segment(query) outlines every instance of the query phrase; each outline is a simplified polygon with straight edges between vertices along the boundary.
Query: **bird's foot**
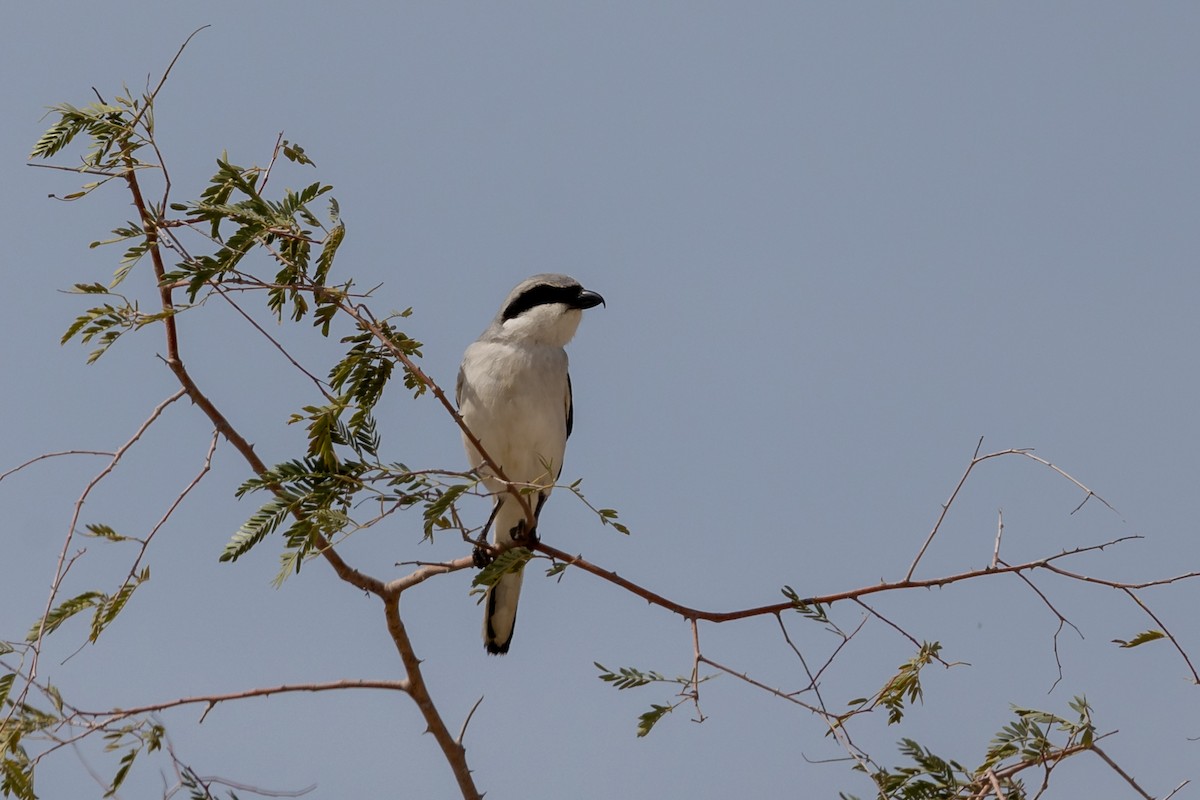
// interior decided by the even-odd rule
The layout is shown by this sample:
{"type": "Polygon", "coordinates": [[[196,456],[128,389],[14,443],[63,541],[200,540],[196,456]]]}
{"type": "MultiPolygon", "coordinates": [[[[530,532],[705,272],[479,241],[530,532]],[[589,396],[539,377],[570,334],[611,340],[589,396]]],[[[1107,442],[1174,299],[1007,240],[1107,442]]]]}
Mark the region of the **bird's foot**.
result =
{"type": "Polygon", "coordinates": [[[513,542],[528,549],[532,549],[537,543],[539,539],[535,528],[527,529],[525,520],[521,520],[521,522],[512,530],[511,534],[513,542]]]}
{"type": "Polygon", "coordinates": [[[481,545],[477,545],[474,549],[472,555],[474,566],[479,569],[483,569],[494,561],[494,556],[491,552],[481,545]]]}

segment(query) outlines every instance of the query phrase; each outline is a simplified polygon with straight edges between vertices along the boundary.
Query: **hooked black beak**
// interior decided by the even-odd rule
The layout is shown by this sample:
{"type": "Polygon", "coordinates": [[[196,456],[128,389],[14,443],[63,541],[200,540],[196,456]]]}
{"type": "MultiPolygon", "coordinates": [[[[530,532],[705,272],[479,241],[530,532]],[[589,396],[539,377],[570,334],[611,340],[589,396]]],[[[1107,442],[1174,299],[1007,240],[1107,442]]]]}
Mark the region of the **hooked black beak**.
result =
{"type": "Polygon", "coordinates": [[[594,307],[598,305],[606,305],[604,298],[598,293],[588,290],[581,290],[574,305],[580,309],[586,309],[594,307]]]}

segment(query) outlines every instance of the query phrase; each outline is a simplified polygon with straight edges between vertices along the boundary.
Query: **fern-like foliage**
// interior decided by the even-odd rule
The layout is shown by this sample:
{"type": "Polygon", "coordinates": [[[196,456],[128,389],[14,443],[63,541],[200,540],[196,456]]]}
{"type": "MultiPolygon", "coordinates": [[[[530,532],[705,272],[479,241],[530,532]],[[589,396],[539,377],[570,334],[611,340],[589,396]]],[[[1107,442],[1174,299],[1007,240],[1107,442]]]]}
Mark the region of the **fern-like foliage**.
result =
{"type": "Polygon", "coordinates": [[[897,671],[872,698],[857,698],[847,703],[854,709],[852,713],[871,710],[880,705],[888,710],[888,725],[896,724],[902,721],[906,707],[923,700],[923,688],[921,684],[921,670],[933,661],[940,658],[941,645],[937,642],[921,644],[919,651],[913,658],[899,666],[897,671]]]}
{"type": "MultiPolygon", "coordinates": [[[[1021,775],[1027,770],[1037,770],[1043,779],[1060,762],[1091,747],[1096,735],[1090,708],[1085,698],[1076,696],[1068,705],[1077,715],[1073,720],[1045,711],[1013,707],[1014,718],[993,737],[982,763],[974,769],[967,768],[959,761],[939,755],[910,738],[904,738],[898,743],[899,753],[909,762],[892,768],[876,768],[869,774],[877,790],[877,800],[959,800],[963,798],[994,796],[997,785],[1007,800],[1028,800],[1029,795],[1021,775]]],[[[841,793],[842,800],[859,800],[853,795],[841,793]]],[[[860,763],[855,769],[864,773],[867,769],[860,763]]]]}
{"type": "Polygon", "coordinates": [[[481,594],[494,585],[506,574],[519,572],[532,557],[532,553],[527,549],[520,547],[514,547],[505,551],[499,555],[473,578],[471,594],[481,594]]]}

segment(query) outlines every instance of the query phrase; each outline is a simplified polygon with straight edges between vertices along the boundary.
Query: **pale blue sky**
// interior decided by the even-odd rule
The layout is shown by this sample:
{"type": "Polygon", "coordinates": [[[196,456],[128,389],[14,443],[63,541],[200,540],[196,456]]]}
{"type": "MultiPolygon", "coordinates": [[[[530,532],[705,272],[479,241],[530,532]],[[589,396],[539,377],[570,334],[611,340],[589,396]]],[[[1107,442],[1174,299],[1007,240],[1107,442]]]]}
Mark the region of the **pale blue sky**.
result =
{"type": "MultiPolygon", "coordinates": [[[[72,190],[71,177],[23,166],[46,106],[156,79],[184,37],[204,23],[160,99],[158,122],[178,201],[198,193],[223,148],[236,163],[265,163],[278,131],[303,144],[338,197],[349,232],[337,268],[378,290],[376,309],[415,308],[405,331],[426,343],[426,370],[451,386],[460,356],[516,281],[534,272],[566,271],[606,297],[571,344],[577,420],[565,470],[597,504],[616,507],[634,532],[628,540],[600,527],[568,494],[556,494],[543,516],[542,536],[683,603],[724,610],[777,601],[782,584],[816,595],[901,577],[975,448],[1033,447],[1112,502],[1120,516],[1089,502],[1033,462],[991,461],[968,486],[918,574],[931,577],[987,564],[999,507],[1005,511],[1005,555],[1014,562],[1138,532],[1147,539],[1078,565],[1090,574],[1142,580],[1197,568],[1197,358],[1200,232],[1200,10],[1192,3],[835,4],[831,3],[391,4],[7,3],[0,14],[2,228],[7,273],[0,470],[47,450],[116,447],[173,387],[155,332],[121,343],[95,367],[58,337],[83,304],[55,290],[111,274],[117,252],[86,248],[133,213],[118,190],[67,206],[45,196],[72,190]]],[[[465,572],[408,593],[402,606],[440,706],[453,728],[483,694],[466,740],[477,781],[491,798],[828,797],[871,790],[847,765],[805,763],[840,755],[818,720],[725,676],[704,686],[704,725],[676,713],[645,739],[634,738],[636,715],[671,696],[654,686],[620,694],[598,680],[592,661],[678,674],[691,668],[686,624],[583,574],[528,580],[511,655],[486,658],[465,572]]],[[[150,556],[153,577],[101,642],[58,667],[86,633],[80,625],[55,637],[50,677],[80,706],[139,703],[271,684],[400,674],[377,603],[338,583],[321,563],[274,591],[277,539],[232,566],[215,559],[253,504],[231,499],[247,470],[227,446],[150,556]]],[[[973,765],[1013,703],[1064,712],[1072,694],[1087,693],[1103,730],[1122,729],[1106,748],[1156,796],[1197,775],[1197,691],[1183,662],[1163,642],[1126,652],[1109,643],[1152,626],[1118,592],[1037,581],[1087,638],[1060,638],[1065,677],[1052,693],[1054,616],[1015,578],[876,599],[876,609],[973,667],[927,673],[927,702],[903,729],[864,723],[856,738],[886,764],[903,734],[973,765]]],[[[200,770],[282,790],[317,784],[314,798],[453,797],[452,778],[406,697],[363,692],[277,698],[165,717],[178,752],[200,770]]],[[[182,320],[183,358],[268,462],[295,456],[300,432],[282,424],[312,390],[228,311],[215,307],[182,320]]],[[[38,615],[75,498],[100,461],[50,462],[0,484],[5,520],[0,636],[18,639],[38,615]]],[[[198,411],[179,403],[87,506],[85,518],[143,534],[200,467],[210,430],[198,411]]],[[[462,466],[458,433],[432,400],[411,401],[396,387],[381,418],[390,457],[415,465],[462,466]]],[[[771,621],[704,629],[706,654],[787,689],[804,682],[771,621]]],[[[879,623],[870,624],[824,686],[831,703],[870,693],[913,648],[879,623]]],[[[369,572],[390,578],[395,560],[461,556],[454,543],[418,547],[420,520],[412,516],[349,542],[343,555],[369,572]]],[[[1196,584],[1145,594],[1187,648],[1200,653],[1196,584]]],[[[72,574],[71,592],[117,585],[127,554],[92,543],[72,574]]],[[[1130,795],[1097,760],[1064,766],[1058,797],[1130,795]]],[[[45,798],[101,795],[69,752],[41,773],[45,798]]],[[[338,351],[300,329],[278,331],[314,371],[324,372],[338,351]]],[[[831,638],[797,621],[791,632],[818,661],[831,638]]],[[[123,797],[149,797],[160,778],[143,768],[123,797]]],[[[859,611],[834,606],[833,618],[853,628],[859,611]]]]}

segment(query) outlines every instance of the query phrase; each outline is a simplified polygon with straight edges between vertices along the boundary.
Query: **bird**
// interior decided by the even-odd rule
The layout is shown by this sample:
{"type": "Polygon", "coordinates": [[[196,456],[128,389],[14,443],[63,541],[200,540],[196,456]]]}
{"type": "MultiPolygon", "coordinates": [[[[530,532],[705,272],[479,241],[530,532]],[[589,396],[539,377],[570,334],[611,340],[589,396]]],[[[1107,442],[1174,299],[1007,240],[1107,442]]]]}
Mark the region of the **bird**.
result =
{"type": "MultiPolygon", "coordinates": [[[[577,332],[584,310],[605,304],[604,298],[567,275],[544,273],[527,278],[512,289],[491,324],[465,351],[456,382],[456,403],[464,425],[477,438],[493,464],[518,488],[535,487],[523,496],[528,499],[535,522],[530,526],[523,505],[487,462],[465,431],[462,436],[468,460],[495,502],[490,519],[493,543],[500,545],[536,542],[536,521],[562,470],[565,448],[574,423],[572,390],[565,347],[577,332]]],[[[494,655],[507,654],[512,639],[523,575],[521,570],[503,575],[484,595],[483,641],[487,652],[494,655]]]]}

